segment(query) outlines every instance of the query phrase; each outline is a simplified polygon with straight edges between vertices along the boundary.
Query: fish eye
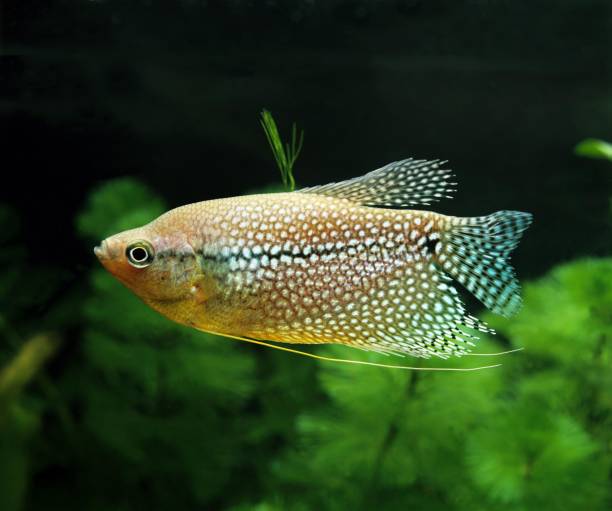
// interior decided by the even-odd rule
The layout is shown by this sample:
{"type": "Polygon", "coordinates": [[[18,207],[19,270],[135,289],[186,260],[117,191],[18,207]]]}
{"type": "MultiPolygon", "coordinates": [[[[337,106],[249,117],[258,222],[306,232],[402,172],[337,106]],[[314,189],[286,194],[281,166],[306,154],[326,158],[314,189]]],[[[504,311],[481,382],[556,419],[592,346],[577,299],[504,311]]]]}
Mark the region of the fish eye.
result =
{"type": "Polygon", "coordinates": [[[154,250],[150,243],[143,241],[139,241],[129,245],[126,249],[126,257],[131,265],[137,268],[143,268],[148,266],[153,262],[154,256],[154,250]]]}

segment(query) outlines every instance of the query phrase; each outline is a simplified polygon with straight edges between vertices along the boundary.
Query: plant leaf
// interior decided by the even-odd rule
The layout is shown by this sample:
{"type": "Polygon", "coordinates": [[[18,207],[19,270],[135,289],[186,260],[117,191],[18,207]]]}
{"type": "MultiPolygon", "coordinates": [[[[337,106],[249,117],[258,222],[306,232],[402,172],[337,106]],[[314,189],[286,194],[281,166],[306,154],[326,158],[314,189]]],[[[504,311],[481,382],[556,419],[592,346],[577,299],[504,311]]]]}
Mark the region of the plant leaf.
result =
{"type": "Polygon", "coordinates": [[[300,131],[299,136],[295,122],[292,127],[291,142],[284,144],[281,138],[275,121],[271,113],[264,108],[261,113],[261,117],[260,122],[263,128],[281,174],[281,178],[285,188],[292,192],[295,188],[295,180],[293,174],[293,167],[300,153],[303,143],[303,131],[300,131]]]}
{"type": "Polygon", "coordinates": [[[576,145],[574,151],[576,155],[581,156],[598,159],[606,159],[612,161],[612,144],[606,142],[598,139],[589,138],[582,141],[576,145]]]}

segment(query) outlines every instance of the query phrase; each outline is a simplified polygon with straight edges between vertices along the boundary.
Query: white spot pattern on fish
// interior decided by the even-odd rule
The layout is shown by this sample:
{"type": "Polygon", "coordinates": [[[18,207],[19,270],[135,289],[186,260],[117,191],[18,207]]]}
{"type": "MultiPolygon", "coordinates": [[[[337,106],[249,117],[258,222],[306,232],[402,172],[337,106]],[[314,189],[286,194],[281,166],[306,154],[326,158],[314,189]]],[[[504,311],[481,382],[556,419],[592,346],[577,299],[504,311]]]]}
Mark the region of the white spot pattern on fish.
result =
{"type": "Polygon", "coordinates": [[[519,287],[508,257],[532,219],[528,213],[501,211],[484,217],[458,218],[427,211],[386,208],[405,208],[412,205],[427,205],[453,193],[452,173],[440,161],[404,160],[387,165],[362,177],[288,193],[247,196],[203,202],[175,209],[130,235],[161,239],[166,247],[180,242],[181,249],[159,260],[157,270],[179,275],[149,292],[157,296],[152,300],[138,286],[148,286],[147,280],[132,284],[126,276],[121,278],[155,308],[173,319],[202,329],[233,335],[293,343],[339,343],[382,352],[409,354],[420,357],[462,355],[471,348],[477,331],[492,331],[468,313],[452,280],[459,282],[494,312],[509,316],[520,307],[519,287]],[[160,289],[178,282],[191,283],[189,288],[184,301],[178,289],[160,289]],[[177,256],[185,250],[198,260],[195,268],[189,258],[179,264],[177,256]],[[173,298],[164,302],[163,291],[173,298]]]}

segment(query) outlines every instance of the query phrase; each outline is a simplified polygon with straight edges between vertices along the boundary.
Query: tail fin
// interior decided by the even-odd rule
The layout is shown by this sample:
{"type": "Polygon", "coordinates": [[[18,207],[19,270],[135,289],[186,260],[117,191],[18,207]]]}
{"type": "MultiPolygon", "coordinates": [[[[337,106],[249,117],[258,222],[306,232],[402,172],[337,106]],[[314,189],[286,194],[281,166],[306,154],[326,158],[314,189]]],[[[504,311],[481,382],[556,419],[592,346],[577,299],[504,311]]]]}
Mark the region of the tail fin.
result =
{"type": "Polygon", "coordinates": [[[509,261],[510,252],[517,246],[523,231],[527,229],[532,220],[532,214],[516,211],[500,211],[490,215],[471,218],[454,218],[451,229],[443,235],[443,247],[438,257],[439,263],[444,270],[470,291],[488,308],[494,312],[508,317],[516,313],[521,307],[520,287],[509,261]]]}

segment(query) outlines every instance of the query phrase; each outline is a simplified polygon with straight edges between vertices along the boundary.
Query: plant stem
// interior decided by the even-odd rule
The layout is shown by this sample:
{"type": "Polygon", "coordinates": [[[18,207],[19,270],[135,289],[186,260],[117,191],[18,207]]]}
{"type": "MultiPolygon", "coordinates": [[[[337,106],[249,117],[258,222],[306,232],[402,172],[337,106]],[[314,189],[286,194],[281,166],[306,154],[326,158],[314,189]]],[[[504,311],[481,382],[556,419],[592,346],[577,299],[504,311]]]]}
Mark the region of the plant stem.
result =
{"type": "Polygon", "coordinates": [[[374,461],[373,466],[372,473],[370,481],[369,490],[366,495],[375,502],[376,498],[375,493],[379,484],[380,474],[386,456],[393,444],[399,431],[399,422],[403,414],[406,403],[415,395],[419,376],[418,371],[412,371],[406,382],[405,393],[405,399],[402,400],[401,405],[387,427],[387,430],[374,461]]]}
{"type": "Polygon", "coordinates": [[[13,400],[32,379],[36,376],[43,366],[56,352],[60,345],[60,340],[55,336],[51,334],[39,334],[25,342],[15,357],[0,372],[0,419],[4,416],[13,400]]]}

